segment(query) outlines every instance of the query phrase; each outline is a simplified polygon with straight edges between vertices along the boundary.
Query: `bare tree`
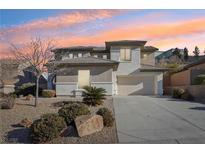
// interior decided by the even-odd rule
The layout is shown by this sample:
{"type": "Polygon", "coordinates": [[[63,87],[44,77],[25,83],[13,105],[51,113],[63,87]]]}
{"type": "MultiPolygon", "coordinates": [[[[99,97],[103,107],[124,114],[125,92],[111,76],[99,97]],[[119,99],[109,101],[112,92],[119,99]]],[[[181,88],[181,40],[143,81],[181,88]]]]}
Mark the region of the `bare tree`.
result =
{"type": "Polygon", "coordinates": [[[26,70],[31,72],[35,75],[36,79],[36,88],[35,105],[36,107],[38,103],[39,91],[39,81],[40,77],[45,70],[45,65],[50,61],[53,59],[53,53],[50,51],[54,49],[54,45],[52,40],[43,40],[40,38],[36,38],[34,39],[30,39],[32,40],[28,43],[27,43],[20,47],[15,46],[17,45],[11,44],[11,52],[12,52],[15,59],[23,68],[26,68],[26,70]]]}

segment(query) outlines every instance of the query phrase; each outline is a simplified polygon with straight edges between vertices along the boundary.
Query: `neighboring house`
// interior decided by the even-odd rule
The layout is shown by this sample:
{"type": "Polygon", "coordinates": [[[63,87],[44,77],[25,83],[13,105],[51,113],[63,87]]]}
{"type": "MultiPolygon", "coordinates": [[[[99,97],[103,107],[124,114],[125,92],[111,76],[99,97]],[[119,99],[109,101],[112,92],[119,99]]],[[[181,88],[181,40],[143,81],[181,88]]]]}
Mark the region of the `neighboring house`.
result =
{"type": "Polygon", "coordinates": [[[0,62],[0,92],[3,93],[9,93],[14,91],[15,85],[13,85],[17,82],[18,66],[16,62],[12,60],[8,59],[1,59],[0,62]]]}
{"type": "Polygon", "coordinates": [[[170,80],[171,84],[170,86],[185,86],[192,85],[194,80],[197,76],[201,74],[205,74],[205,58],[204,58],[202,59],[201,59],[197,61],[184,66],[182,70],[181,71],[176,73],[172,75],[171,76],[170,80]]]}
{"type": "Polygon", "coordinates": [[[205,94],[204,96],[205,89],[205,85],[194,85],[193,82],[194,80],[198,75],[205,74],[205,58],[204,58],[190,64],[184,66],[182,70],[178,72],[171,75],[167,76],[164,77],[164,93],[169,95],[172,94],[173,88],[181,88],[188,91],[194,98],[196,101],[205,102],[205,94]]]}
{"type": "Polygon", "coordinates": [[[181,57],[182,58],[180,58],[174,54],[174,52],[176,48],[171,48],[173,49],[170,49],[166,51],[156,51],[155,54],[155,64],[158,66],[163,65],[169,63],[180,63],[187,64],[195,62],[201,59],[205,58],[205,56],[197,56],[199,57],[192,56],[188,56],[188,58],[185,62],[185,60],[183,60],[184,54],[184,49],[179,49],[181,57]]]}
{"type": "MultiPolygon", "coordinates": [[[[155,64],[158,65],[164,64],[167,63],[181,63],[183,62],[182,59],[181,59],[173,53],[175,50],[175,48],[173,48],[166,51],[160,53],[162,54],[160,54],[156,55],[155,58],[155,64]]],[[[179,49],[180,53],[182,56],[182,58],[184,54],[184,50],[183,49],[179,49]]]]}
{"type": "Polygon", "coordinates": [[[121,41],[117,41],[105,42],[105,47],[97,47],[87,46],[89,47],[82,46],[63,48],[59,48],[52,51],[55,55],[55,60],[51,62],[57,64],[59,71],[58,69],[55,80],[56,94],[58,96],[75,95],[81,95],[83,87],[87,85],[91,86],[100,87],[106,89],[108,95],[159,95],[163,94],[163,73],[164,69],[158,68],[150,64],[154,64],[154,59],[148,58],[149,56],[154,58],[154,53],[158,48],[144,46],[146,43],[146,41],[129,40],[123,40],[121,41]]]}
{"type": "MultiPolygon", "coordinates": [[[[15,60],[7,59],[1,59],[0,62],[0,93],[11,93],[15,91],[15,89],[25,83],[34,83],[36,82],[36,78],[32,72],[27,71],[27,68],[25,68],[25,65],[21,64],[19,65],[15,60]]],[[[39,82],[39,87],[43,89],[52,88],[54,87],[50,86],[49,88],[48,76],[46,72],[41,75],[39,82]]]]}

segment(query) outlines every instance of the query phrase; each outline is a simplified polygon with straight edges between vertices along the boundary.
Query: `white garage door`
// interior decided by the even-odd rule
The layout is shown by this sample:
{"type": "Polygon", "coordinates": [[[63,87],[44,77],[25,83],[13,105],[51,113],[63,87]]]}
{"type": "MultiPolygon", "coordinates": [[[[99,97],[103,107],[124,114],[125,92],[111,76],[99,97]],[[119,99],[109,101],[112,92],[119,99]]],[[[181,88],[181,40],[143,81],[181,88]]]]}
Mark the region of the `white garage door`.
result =
{"type": "Polygon", "coordinates": [[[117,78],[117,83],[118,95],[154,95],[155,93],[155,86],[156,88],[155,81],[155,77],[153,76],[120,76],[118,77],[117,78]]]}

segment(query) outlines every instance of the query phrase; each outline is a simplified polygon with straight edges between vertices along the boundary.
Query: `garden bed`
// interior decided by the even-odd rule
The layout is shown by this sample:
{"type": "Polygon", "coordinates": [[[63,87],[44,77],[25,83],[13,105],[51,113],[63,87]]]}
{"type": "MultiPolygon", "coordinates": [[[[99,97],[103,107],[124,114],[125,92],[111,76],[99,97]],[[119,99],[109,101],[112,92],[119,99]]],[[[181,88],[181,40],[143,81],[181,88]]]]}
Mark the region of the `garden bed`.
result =
{"type": "MultiPolygon", "coordinates": [[[[13,109],[7,110],[0,110],[0,124],[1,122],[0,131],[0,143],[31,143],[31,139],[29,138],[30,130],[31,129],[20,127],[17,124],[23,119],[27,118],[33,121],[39,118],[42,114],[49,113],[57,113],[60,107],[53,105],[57,103],[55,102],[64,101],[68,101],[68,99],[66,98],[40,98],[38,107],[34,107],[33,105],[34,103],[34,99],[27,101],[21,98],[17,98],[19,99],[16,99],[16,103],[13,109]]],[[[67,137],[59,137],[49,142],[50,143],[54,143],[58,144],[63,143],[63,144],[72,143],[85,143],[83,144],[90,143],[117,143],[117,136],[115,123],[113,127],[104,127],[102,131],[81,138],[77,136],[76,132],[74,131],[67,137]]],[[[102,107],[106,107],[113,111],[113,106],[112,99],[108,98],[103,105],[102,105],[95,107],[90,107],[91,114],[96,114],[94,113],[98,111],[98,109],[102,107]]]]}

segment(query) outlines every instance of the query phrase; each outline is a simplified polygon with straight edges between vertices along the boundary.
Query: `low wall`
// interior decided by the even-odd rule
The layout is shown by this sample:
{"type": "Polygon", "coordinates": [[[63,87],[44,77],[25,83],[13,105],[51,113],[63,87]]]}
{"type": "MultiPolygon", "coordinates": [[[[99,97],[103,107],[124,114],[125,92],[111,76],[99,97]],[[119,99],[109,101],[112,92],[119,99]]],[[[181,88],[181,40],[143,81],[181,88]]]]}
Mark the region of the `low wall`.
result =
{"type": "Polygon", "coordinates": [[[189,91],[192,96],[193,96],[196,101],[199,101],[205,103],[205,85],[192,85],[190,86],[182,86],[166,87],[165,90],[165,94],[169,95],[173,94],[172,93],[173,88],[181,88],[189,91]]]}
{"type": "Polygon", "coordinates": [[[4,85],[1,89],[0,87],[0,92],[3,93],[8,94],[14,92],[15,90],[14,91],[15,86],[13,85],[4,85]]]}
{"type": "Polygon", "coordinates": [[[190,70],[185,70],[187,71],[181,71],[183,72],[176,73],[172,75],[171,76],[171,85],[174,86],[187,86],[191,84],[191,77],[190,79],[191,73],[190,75],[190,70]]]}
{"type": "Polygon", "coordinates": [[[77,88],[77,83],[75,82],[56,82],[56,96],[72,96],[74,94],[73,91],[74,90],[78,89],[77,88]]]}
{"type": "MultiPolygon", "coordinates": [[[[78,86],[77,82],[56,82],[56,95],[59,96],[73,96],[74,94],[74,90],[78,90],[78,86]]],[[[106,95],[113,95],[113,83],[111,82],[91,82],[91,86],[93,86],[99,88],[104,88],[106,91],[107,92],[106,95]]]]}
{"type": "Polygon", "coordinates": [[[113,83],[111,82],[91,82],[91,86],[99,88],[104,88],[106,91],[107,92],[106,95],[113,95],[113,83]]]}

